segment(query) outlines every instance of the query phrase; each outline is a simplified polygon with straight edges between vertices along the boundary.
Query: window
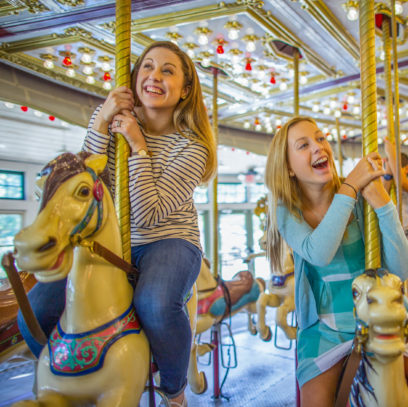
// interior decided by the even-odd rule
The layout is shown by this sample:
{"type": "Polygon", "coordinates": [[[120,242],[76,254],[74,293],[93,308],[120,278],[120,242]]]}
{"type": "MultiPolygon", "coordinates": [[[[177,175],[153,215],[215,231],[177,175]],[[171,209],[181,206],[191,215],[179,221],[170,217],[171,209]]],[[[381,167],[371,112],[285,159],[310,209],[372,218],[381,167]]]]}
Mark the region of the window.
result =
{"type": "Polygon", "coordinates": [[[23,200],[25,199],[24,184],[24,172],[10,171],[0,170],[0,199],[8,199],[23,200]]]}
{"type": "Polygon", "coordinates": [[[251,203],[255,203],[261,198],[267,195],[267,189],[264,183],[256,183],[248,185],[249,192],[250,194],[250,201],[251,203]]]}
{"type": "Polygon", "coordinates": [[[246,203],[246,186],[241,183],[218,183],[218,203],[246,203]]]}
{"type": "MultiPolygon", "coordinates": [[[[22,228],[23,224],[23,217],[22,213],[0,213],[0,259],[8,251],[12,251],[14,247],[13,244],[13,240],[15,235],[22,228]]],[[[6,274],[2,267],[0,270],[0,283],[1,279],[6,278],[6,274]]]]}
{"type": "Polygon", "coordinates": [[[205,204],[209,202],[208,193],[208,188],[203,186],[199,186],[199,187],[195,189],[193,197],[195,204],[205,204]]]}

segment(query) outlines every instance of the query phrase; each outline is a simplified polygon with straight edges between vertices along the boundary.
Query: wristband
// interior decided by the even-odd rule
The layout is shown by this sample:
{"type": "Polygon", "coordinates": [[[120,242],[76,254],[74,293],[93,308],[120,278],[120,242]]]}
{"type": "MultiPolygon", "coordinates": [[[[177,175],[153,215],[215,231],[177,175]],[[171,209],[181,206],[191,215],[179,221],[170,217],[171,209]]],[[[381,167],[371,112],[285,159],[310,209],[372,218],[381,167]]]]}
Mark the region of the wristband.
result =
{"type": "Polygon", "coordinates": [[[391,174],[384,174],[383,177],[386,181],[389,181],[393,179],[393,175],[391,174]]]}
{"type": "Polygon", "coordinates": [[[358,196],[356,188],[352,185],[345,182],[343,182],[343,185],[348,185],[346,186],[350,187],[355,193],[357,199],[357,194],[358,196]]]}

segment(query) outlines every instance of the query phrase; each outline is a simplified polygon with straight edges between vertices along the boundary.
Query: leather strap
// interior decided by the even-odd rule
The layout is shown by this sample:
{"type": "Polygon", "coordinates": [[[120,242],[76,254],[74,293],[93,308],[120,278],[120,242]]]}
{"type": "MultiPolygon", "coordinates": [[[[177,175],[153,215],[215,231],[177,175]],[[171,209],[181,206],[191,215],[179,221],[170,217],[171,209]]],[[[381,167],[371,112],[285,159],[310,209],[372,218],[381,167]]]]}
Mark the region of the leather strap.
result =
{"type": "Polygon", "coordinates": [[[8,252],[2,257],[2,265],[7,275],[16,297],[18,304],[28,328],[32,336],[39,344],[44,346],[47,342],[47,338],[38,321],[32,309],[18,272],[14,263],[14,257],[12,253],[8,252]]]}
{"type": "Polygon", "coordinates": [[[339,385],[336,399],[335,403],[335,407],[346,407],[349,397],[352,383],[361,360],[361,354],[357,350],[357,340],[355,337],[353,345],[352,351],[346,362],[346,366],[343,372],[339,385]]]}
{"type": "Polygon", "coordinates": [[[97,254],[112,264],[116,266],[128,274],[132,273],[138,275],[138,270],[132,264],[127,262],[119,256],[114,253],[99,243],[94,240],[92,247],[93,252],[97,254]]]}

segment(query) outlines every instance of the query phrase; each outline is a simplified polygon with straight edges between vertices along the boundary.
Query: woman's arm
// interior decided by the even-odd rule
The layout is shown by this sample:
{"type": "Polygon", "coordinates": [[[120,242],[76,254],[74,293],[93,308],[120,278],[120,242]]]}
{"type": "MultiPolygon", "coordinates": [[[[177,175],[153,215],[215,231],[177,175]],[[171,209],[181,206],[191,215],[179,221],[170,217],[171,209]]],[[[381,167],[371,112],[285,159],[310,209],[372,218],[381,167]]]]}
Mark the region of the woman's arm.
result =
{"type": "Polygon", "coordinates": [[[191,141],[180,152],[165,168],[165,169],[158,179],[154,179],[151,159],[149,156],[143,157],[135,155],[129,157],[129,171],[130,179],[129,184],[131,208],[134,222],[139,227],[149,227],[154,226],[167,217],[178,210],[182,204],[191,200],[194,191],[196,187],[200,182],[205,169],[208,152],[206,148],[197,142],[191,141]]]}
{"type": "Polygon", "coordinates": [[[402,280],[406,280],[408,277],[408,241],[405,235],[402,227],[395,207],[392,202],[388,202],[385,206],[375,210],[379,221],[379,226],[381,234],[382,244],[382,262],[383,266],[393,273],[399,276],[402,280]]]}
{"type": "Polygon", "coordinates": [[[101,133],[94,129],[93,127],[95,119],[98,115],[103,105],[99,105],[96,109],[92,115],[88,125],[86,136],[83,145],[82,149],[87,152],[94,154],[106,154],[107,152],[108,146],[111,139],[111,136],[108,131],[107,134],[101,133]]]}
{"type": "Polygon", "coordinates": [[[278,229],[282,236],[291,248],[300,256],[313,265],[324,266],[330,263],[338,249],[342,239],[352,211],[355,204],[355,200],[348,196],[341,194],[336,194],[326,214],[318,226],[313,230],[305,221],[297,219],[282,205],[278,205],[277,212],[278,229]]]}

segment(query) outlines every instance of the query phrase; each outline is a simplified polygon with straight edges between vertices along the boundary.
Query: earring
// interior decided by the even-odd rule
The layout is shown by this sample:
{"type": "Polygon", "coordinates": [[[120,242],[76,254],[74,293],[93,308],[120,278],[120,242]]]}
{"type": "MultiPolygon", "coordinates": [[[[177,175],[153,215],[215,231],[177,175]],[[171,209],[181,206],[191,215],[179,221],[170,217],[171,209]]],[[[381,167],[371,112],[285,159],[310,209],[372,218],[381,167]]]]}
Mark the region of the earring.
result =
{"type": "Polygon", "coordinates": [[[294,177],[295,175],[295,173],[291,170],[289,170],[289,175],[290,177],[294,177]]]}

